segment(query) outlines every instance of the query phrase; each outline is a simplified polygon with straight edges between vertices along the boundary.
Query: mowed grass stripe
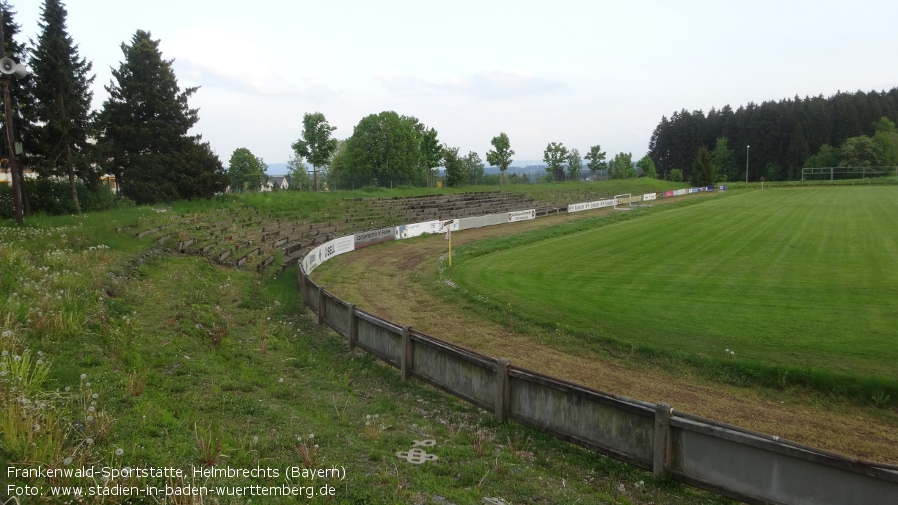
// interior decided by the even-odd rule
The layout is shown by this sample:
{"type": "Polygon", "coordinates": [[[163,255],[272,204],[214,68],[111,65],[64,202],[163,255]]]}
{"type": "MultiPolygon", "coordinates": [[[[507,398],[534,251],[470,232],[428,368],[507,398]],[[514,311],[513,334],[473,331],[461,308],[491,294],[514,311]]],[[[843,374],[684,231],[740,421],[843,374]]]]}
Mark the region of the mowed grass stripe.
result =
{"type": "Polygon", "coordinates": [[[599,338],[703,358],[734,359],[892,380],[898,378],[898,255],[898,229],[893,222],[898,213],[898,187],[840,187],[836,188],[795,188],[752,192],[655,213],[650,216],[460,261],[454,266],[451,275],[457,284],[545,324],[559,323],[585,338],[599,338]],[[724,349],[734,350],[736,355],[725,355],[724,349]]]}

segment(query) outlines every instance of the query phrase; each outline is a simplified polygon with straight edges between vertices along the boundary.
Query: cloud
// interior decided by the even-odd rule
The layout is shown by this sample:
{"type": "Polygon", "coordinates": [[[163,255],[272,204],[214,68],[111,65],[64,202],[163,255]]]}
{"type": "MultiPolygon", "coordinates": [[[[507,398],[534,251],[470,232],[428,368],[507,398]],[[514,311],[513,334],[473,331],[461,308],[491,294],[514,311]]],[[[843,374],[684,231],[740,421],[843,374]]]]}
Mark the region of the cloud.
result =
{"type": "Polygon", "coordinates": [[[219,27],[192,27],[178,33],[165,53],[174,56],[179,77],[208,88],[217,88],[229,91],[275,97],[325,98],[335,94],[332,89],[317,79],[304,77],[293,81],[282,65],[275,71],[266,58],[267,54],[257,43],[241,35],[239,30],[230,30],[219,27]]]}
{"type": "Polygon", "coordinates": [[[483,71],[459,78],[452,78],[441,81],[430,81],[416,77],[400,75],[378,75],[374,77],[388,90],[394,93],[405,95],[415,95],[424,97],[444,95],[464,95],[481,99],[514,98],[547,94],[564,89],[565,85],[562,81],[545,78],[521,71],[483,71]]]}

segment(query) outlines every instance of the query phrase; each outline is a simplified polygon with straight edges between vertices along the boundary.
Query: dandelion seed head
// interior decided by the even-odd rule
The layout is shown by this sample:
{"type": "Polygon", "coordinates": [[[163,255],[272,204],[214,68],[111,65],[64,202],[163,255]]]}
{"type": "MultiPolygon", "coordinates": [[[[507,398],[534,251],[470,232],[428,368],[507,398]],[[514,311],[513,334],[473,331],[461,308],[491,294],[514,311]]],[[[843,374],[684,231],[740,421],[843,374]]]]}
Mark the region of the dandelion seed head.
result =
{"type": "Polygon", "coordinates": [[[124,451],[123,450],[122,448],[117,448],[115,451],[115,455],[118,456],[122,456],[124,451]]]}

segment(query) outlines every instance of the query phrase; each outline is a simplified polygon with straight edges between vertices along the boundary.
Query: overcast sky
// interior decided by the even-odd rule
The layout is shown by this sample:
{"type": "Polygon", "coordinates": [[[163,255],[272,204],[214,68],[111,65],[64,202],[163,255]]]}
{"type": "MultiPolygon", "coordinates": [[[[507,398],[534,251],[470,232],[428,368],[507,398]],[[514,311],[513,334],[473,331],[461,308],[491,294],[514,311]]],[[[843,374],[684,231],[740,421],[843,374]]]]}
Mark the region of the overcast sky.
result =
{"type": "MultiPolygon", "coordinates": [[[[340,139],[348,137],[362,117],[388,110],[415,117],[438,131],[440,142],[485,156],[491,137],[507,132],[518,161],[540,159],[548,142],[560,142],[585,154],[591,145],[600,144],[610,157],[619,152],[631,152],[636,160],[646,153],[651,133],[662,117],[681,109],[702,110],[808,95],[830,96],[838,91],[883,91],[898,86],[898,1],[688,1],[477,1],[203,0],[71,0],[67,2],[69,33],[95,71],[94,104],[98,109],[107,95],[104,89],[123,57],[120,47],[140,28],[160,40],[164,58],[173,59],[180,86],[202,86],[189,103],[201,111],[194,133],[201,133],[226,165],[235,148],[245,147],[270,164],[288,161],[305,112],[323,112],[340,139]]],[[[11,0],[24,36],[36,40],[43,0],[11,0]]]]}

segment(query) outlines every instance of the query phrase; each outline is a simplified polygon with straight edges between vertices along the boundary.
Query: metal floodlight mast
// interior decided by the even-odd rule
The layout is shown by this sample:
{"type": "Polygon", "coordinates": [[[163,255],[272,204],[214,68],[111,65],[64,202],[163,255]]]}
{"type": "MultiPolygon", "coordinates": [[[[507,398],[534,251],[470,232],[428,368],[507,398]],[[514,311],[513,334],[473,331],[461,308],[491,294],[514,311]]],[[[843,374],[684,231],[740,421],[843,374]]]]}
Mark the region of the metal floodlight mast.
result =
{"type": "Polygon", "coordinates": [[[748,180],[749,160],[749,153],[750,145],[747,145],[746,148],[746,179],[745,181],[747,186],[748,180]]]}

